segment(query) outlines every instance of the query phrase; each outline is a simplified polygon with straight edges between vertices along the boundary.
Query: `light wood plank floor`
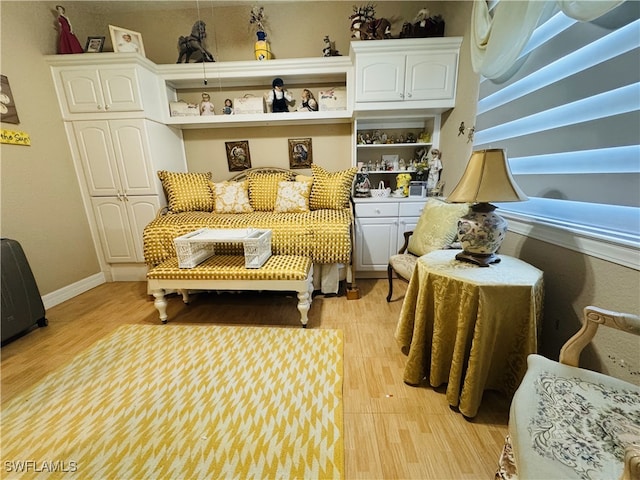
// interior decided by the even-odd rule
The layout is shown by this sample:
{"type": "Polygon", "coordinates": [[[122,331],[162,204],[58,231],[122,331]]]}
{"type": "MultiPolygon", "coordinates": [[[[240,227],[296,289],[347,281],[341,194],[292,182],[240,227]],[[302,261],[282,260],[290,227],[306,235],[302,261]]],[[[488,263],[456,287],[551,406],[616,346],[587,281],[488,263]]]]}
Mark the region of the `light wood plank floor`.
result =
{"type": "MultiPolygon", "coordinates": [[[[393,335],[406,286],[398,281],[393,303],[386,303],[386,280],[360,280],[361,299],[350,301],[343,297],[316,296],[309,314],[309,328],[338,328],[344,331],[345,344],[344,353],[345,380],[344,388],[345,469],[347,479],[489,479],[493,477],[506,432],[509,401],[496,393],[486,392],[478,417],[468,420],[448,406],[442,389],[409,387],[402,382],[402,372],[405,359],[397,346],[393,335]]],[[[119,282],[102,285],[46,311],[50,326],[34,330],[1,349],[1,390],[3,404],[50,372],[69,362],[78,353],[123,324],[159,324],[157,312],[143,282],[119,282]]],[[[300,327],[296,296],[280,293],[247,293],[204,293],[193,297],[190,305],[184,305],[179,296],[169,296],[169,321],[187,324],[216,324],[281,326],[300,327]]]]}

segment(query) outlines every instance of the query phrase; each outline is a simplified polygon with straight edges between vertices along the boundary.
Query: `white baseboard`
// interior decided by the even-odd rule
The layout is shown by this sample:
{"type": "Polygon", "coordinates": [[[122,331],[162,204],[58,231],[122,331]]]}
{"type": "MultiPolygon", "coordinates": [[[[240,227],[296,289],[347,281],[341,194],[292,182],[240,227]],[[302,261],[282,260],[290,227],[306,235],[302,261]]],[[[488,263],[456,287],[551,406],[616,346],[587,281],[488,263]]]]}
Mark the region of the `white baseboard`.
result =
{"type": "Polygon", "coordinates": [[[89,290],[107,282],[104,273],[98,273],[48,294],[41,296],[46,310],[89,290]]]}

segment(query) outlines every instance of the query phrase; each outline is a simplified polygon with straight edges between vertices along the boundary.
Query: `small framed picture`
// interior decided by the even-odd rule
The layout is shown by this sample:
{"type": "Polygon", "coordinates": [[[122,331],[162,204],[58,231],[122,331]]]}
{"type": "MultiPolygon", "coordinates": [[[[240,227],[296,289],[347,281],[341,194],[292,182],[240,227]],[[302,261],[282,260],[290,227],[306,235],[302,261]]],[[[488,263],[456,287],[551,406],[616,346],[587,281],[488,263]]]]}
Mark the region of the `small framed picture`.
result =
{"type": "Polygon", "coordinates": [[[140,33],[120,27],[109,25],[110,34],[114,52],[123,53],[139,53],[145,57],[145,53],[142,38],[140,33]]]}
{"type": "Polygon", "coordinates": [[[105,36],[88,36],[87,41],[85,49],[85,53],[97,53],[102,52],[104,46],[105,40],[105,36]]]}
{"type": "Polygon", "coordinates": [[[235,141],[233,142],[225,142],[229,171],[240,171],[251,168],[251,163],[249,147],[249,141],[235,141]]]}
{"type": "Polygon", "coordinates": [[[290,168],[292,169],[311,168],[312,160],[312,138],[303,138],[301,139],[288,139],[289,147],[289,154],[290,168]]]}

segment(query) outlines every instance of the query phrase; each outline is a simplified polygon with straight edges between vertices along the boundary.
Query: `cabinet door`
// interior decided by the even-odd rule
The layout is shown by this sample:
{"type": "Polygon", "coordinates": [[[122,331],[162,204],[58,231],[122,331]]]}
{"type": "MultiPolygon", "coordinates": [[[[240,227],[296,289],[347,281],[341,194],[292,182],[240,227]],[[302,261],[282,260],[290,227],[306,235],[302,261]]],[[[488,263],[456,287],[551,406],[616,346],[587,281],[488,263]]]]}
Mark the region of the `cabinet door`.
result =
{"type": "Polygon", "coordinates": [[[61,71],[60,76],[65,95],[67,105],[70,113],[102,112],[105,108],[105,103],[103,95],[99,76],[96,69],[85,69],[83,70],[75,70],[61,71]]]}
{"type": "Polygon", "coordinates": [[[151,159],[149,139],[144,120],[129,119],[109,121],[109,124],[117,168],[121,185],[124,193],[128,195],[147,195],[156,193],[154,174],[151,167],[151,159]]]}
{"type": "Polygon", "coordinates": [[[356,102],[395,101],[403,100],[404,95],[405,59],[405,55],[389,54],[383,54],[381,55],[364,55],[358,58],[358,64],[356,75],[356,102]]]}
{"type": "Polygon", "coordinates": [[[457,58],[457,54],[453,53],[436,54],[413,54],[407,55],[405,88],[406,94],[406,100],[422,100],[453,99],[456,85],[457,58]]]}
{"type": "Polygon", "coordinates": [[[143,231],[146,225],[150,223],[156,216],[160,207],[159,196],[132,196],[126,195],[124,198],[128,216],[131,236],[132,235],[136,258],[138,262],[144,262],[143,243],[143,231]]]}
{"type": "Polygon", "coordinates": [[[112,263],[141,261],[136,254],[136,249],[133,240],[127,212],[127,205],[123,197],[95,197],[91,199],[96,220],[97,227],[106,262],[112,263]]]}
{"type": "Polygon", "coordinates": [[[143,111],[139,82],[135,68],[122,68],[120,69],[101,69],[99,72],[105,104],[105,109],[111,112],[134,111],[143,111]]]}
{"type": "Polygon", "coordinates": [[[108,121],[84,121],[82,122],[74,122],[73,126],[82,163],[88,190],[91,196],[116,196],[122,192],[115,160],[115,155],[108,121]]]}
{"type": "Polygon", "coordinates": [[[386,271],[388,263],[389,257],[393,254],[397,253],[397,233],[398,229],[397,218],[358,218],[356,221],[356,271],[386,271]]]}

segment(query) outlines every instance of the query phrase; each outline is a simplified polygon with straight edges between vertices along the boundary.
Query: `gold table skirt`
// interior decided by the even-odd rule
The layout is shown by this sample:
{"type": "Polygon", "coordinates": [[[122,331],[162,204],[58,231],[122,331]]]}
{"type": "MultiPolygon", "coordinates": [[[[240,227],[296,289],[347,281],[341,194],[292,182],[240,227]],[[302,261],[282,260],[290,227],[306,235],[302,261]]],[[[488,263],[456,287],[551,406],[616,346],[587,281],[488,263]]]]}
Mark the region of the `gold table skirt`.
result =
{"type": "Polygon", "coordinates": [[[520,260],[502,255],[500,263],[485,268],[454,260],[459,250],[439,250],[420,257],[408,287],[395,333],[395,337],[407,359],[403,380],[408,384],[418,386],[425,378],[434,388],[447,383],[446,394],[447,401],[467,417],[476,416],[485,390],[498,390],[511,397],[525,374],[527,355],[537,352],[538,330],[542,320],[543,292],[543,272],[520,260]]]}

